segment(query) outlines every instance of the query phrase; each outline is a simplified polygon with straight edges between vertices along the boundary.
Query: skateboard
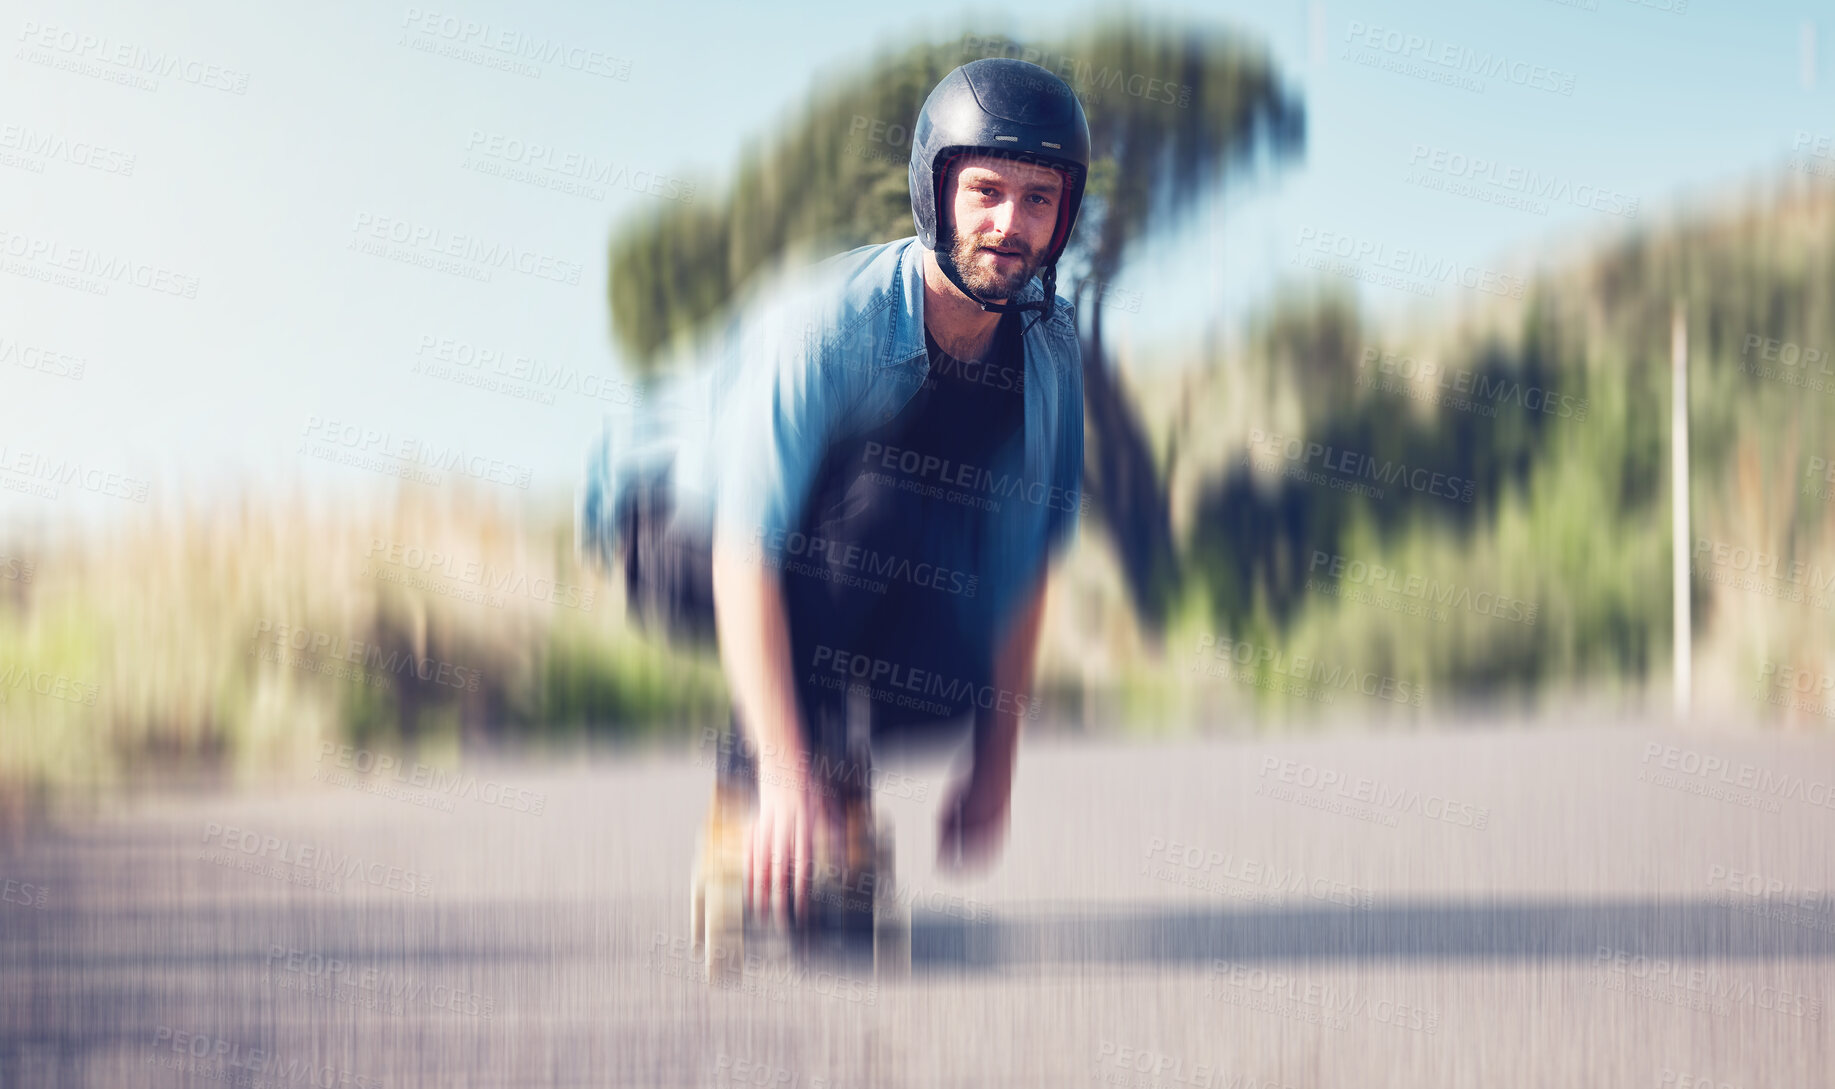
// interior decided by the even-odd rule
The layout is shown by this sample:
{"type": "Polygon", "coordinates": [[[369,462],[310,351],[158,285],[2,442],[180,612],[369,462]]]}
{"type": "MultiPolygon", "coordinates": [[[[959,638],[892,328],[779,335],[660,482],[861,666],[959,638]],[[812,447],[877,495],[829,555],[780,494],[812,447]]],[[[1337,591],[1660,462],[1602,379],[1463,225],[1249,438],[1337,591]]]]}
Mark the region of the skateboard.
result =
{"type": "Polygon", "coordinates": [[[826,956],[849,960],[870,956],[875,975],[900,976],[910,971],[909,914],[895,888],[892,827],[882,815],[876,821],[868,798],[843,802],[840,843],[831,843],[819,836],[807,909],[781,932],[774,932],[745,908],[745,835],[756,803],[750,791],[736,785],[717,785],[699,841],[691,884],[691,931],[693,954],[703,962],[709,982],[732,981],[741,974],[748,955],[767,956],[786,946],[791,956],[826,956]]]}

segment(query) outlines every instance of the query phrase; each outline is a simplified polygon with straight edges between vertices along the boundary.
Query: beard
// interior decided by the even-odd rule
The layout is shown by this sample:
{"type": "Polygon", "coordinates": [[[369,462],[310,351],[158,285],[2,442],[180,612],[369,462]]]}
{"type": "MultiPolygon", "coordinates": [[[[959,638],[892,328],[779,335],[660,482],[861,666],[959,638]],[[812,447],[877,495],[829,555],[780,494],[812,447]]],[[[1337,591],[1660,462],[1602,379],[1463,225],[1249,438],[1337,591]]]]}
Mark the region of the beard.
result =
{"type": "Polygon", "coordinates": [[[1014,238],[999,243],[999,248],[1014,250],[1020,254],[1019,267],[1008,267],[1012,264],[983,251],[994,248],[995,243],[985,238],[956,238],[952,253],[952,257],[959,275],[971,292],[985,300],[992,301],[1009,299],[1016,295],[1037,272],[1039,255],[1014,238]]]}

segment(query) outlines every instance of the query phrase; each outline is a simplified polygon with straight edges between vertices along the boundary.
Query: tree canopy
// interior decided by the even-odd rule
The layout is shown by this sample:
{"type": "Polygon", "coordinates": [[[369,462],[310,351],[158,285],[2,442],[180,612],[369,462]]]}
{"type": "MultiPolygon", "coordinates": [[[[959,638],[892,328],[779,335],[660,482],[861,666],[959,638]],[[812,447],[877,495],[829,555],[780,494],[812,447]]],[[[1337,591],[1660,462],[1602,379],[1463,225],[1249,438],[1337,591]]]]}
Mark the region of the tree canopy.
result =
{"type": "Polygon", "coordinates": [[[1082,216],[1062,264],[1061,284],[1076,284],[1075,269],[1105,285],[1119,272],[1130,246],[1152,229],[1169,227],[1237,159],[1263,147],[1285,152],[1300,147],[1304,111],[1281,84],[1264,49],[1236,32],[1194,23],[1108,17],[1057,39],[1031,41],[975,34],[884,52],[858,69],[829,80],[776,132],[753,140],[740,154],[730,184],[699,187],[704,201],[640,213],[617,227],[610,244],[609,301],[614,334],[623,353],[638,369],[652,369],[669,346],[721,313],[753,277],[781,260],[818,256],[914,234],[907,184],[912,124],[931,89],[954,67],[988,55],[1028,59],[1060,75],[1082,100],[1092,135],[1092,167],[1082,216]]]}

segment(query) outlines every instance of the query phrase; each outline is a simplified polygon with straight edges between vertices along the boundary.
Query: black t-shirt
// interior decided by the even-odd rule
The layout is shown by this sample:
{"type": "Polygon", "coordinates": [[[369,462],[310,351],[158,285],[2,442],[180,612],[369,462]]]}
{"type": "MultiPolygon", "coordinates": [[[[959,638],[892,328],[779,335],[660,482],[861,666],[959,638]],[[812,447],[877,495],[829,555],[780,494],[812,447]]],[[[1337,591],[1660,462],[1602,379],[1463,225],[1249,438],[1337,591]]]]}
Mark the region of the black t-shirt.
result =
{"type": "Polygon", "coordinates": [[[962,693],[991,682],[992,624],[980,586],[987,538],[986,521],[1004,507],[989,485],[1024,452],[1024,351],[1016,315],[1003,315],[989,352],[980,362],[967,362],[948,356],[925,330],[930,373],[899,414],[884,423],[835,444],[824,458],[803,517],[805,535],[823,542],[826,575],[786,571],[783,581],[801,675],[823,646],[925,673],[915,685],[887,667],[878,679],[892,690],[874,700],[874,718],[880,724],[953,717],[970,709],[962,693]]]}
{"type": "Polygon", "coordinates": [[[985,465],[991,461],[998,445],[1016,433],[1023,434],[1023,357],[1015,315],[1003,315],[988,355],[980,362],[959,361],[943,350],[926,329],[925,340],[931,363],[929,375],[903,413],[907,443],[933,449],[940,455],[956,455],[964,464],[985,465]]]}

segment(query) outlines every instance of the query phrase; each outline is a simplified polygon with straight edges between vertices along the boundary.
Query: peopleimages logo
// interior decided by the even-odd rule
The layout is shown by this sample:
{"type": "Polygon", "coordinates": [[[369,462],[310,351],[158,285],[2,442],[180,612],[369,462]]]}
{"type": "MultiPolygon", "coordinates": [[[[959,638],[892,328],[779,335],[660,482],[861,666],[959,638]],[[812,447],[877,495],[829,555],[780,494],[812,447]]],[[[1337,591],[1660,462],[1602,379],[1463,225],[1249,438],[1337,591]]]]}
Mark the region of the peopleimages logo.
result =
{"type": "Polygon", "coordinates": [[[870,468],[888,470],[913,481],[930,481],[965,498],[982,497],[991,505],[983,509],[1000,510],[998,500],[1014,499],[1055,510],[1088,513],[1089,499],[1085,494],[1010,473],[996,472],[986,467],[870,441],[862,449],[861,462],[870,468]]]}
{"type": "MultiPolygon", "coordinates": [[[[1309,876],[1301,871],[1248,857],[1156,836],[1150,839],[1140,873],[1175,884],[1218,892],[1226,891],[1226,885],[1244,886],[1253,891],[1302,897],[1367,911],[1373,906],[1373,890],[1319,875],[1309,876]]],[[[1274,902],[1274,897],[1264,897],[1265,902],[1274,902]]]]}
{"type": "Polygon", "coordinates": [[[1835,392],[1835,370],[1830,369],[1830,354],[1825,348],[1756,334],[1745,335],[1742,344],[1740,370],[1745,374],[1822,393],[1835,392]]]}
{"type": "Polygon", "coordinates": [[[644,959],[644,968],[662,975],[693,980],[703,984],[783,1003],[794,993],[876,1007],[878,992],[878,982],[831,971],[809,958],[767,956],[754,948],[741,949],[718,943],[711,948],[712,964],[704,963],[688,937],[656,932],[644,959]]]}
{"type": "Polygon", "coordinates": [[[495,997],[439,982],[429,986],[427,981],[376,967],[350,963],[335,956],[325,956],[300,948],[271,944],[266,958],[263,981],[274,988],[337,1001],[365,1009],[401,1014],[409,1007],[421,1005],[450,1013],[489,1019],[496,1013],[495,997]]]}
{"type": "Polygon", "coordinates": [[[41,911],[47,908],[48,889],[44,886],[12,879],[7,879],[0,883],[0,904],[10,904],[33,908],[41,911]]]}
{"type": "Polygon", "coordinates": [[[1457,409],[1476,408],[1483,415],[1495,418],[1497,406],[1511,403],[1529,412],[1585,421],[1589,408],[1587,398],[1578,398],[1505,377],[1496,377],[1461,367],[1445,367],[1433,361],[1368,347],[1359,358],[1357,384],[1457,409]],[[1424,396],[1416,390],[1420,381],[1429,384],[1424,396]]]}
{"type": "Polygon", "coordinates": [[[889,660],[819,644],[814,653],[812,666],[818,679],[825,672],[844,682],[859,682],[872,686],[875,698],[882,698],[882,693],[939,698],[939,706],[950,707],[966,699],[982,710],[996,710],[1032,719],[1038,718],[1042,703],[1036,697],[944,675],[889,660]]]}
{"type": "Polygon", "coordinates": [[[1055,54],[999,37],[985,39],[974,34],[965,34],[961,45],[964,55],[978,53],[980,58],[1003,57],[1018,59],[1043,67],[1073,87],[1081,98],[1096,92],[1119,91],[1136,98],[1189,108],[1192,90],[1190,86],[1136,72],[1132,73],[1106,67],[1095,68],[1088,62],[1062,54],[1055,54]]]}
{"type": "Polygon", "coordinates": [[[1263,759],[1259,773],[1262,782],[1256,791],[1287,800],[1278,791],[1280,783],[1296,787],[1317,799],[1343,800],[1372,807],[1368,812],[1390,817],[1398,812],[1478,831],[1486,831],[1492,811],[1487,806],[1419,790],[1304,762],[1270,756],[1263,759]]]}
{"type": "Polygon", "coordinates": [[[30,451],[16,451],[0,444],[0,488],[31,493],[47,499],[58,499],[62,487],[71,486],[100,496],[146,503],[150,486],[149,481],[115,472],[98,469],[67,458],[53,458],[30,451]]]}
{"type": "Polygon", "coordinates": [[[25,46],[15,57],[92,76],[108,76],[112,82],[122,82],[148,91],[157,90],[156,77],[172,77],[195,86],[245,95],[250,77],[248,73],[161,50],[155,50],[106,36],[25,20],[16,39],[25,46]],[[97,66],[105,66],[115,71],[107,74],[97,66]]]}
{"type": "Polygon", "coordinates": [[[354,217],[349,248],[373,256],[381,256],[442,271],[449,271],[488,282],[493,271],[511,271],[570,286],[578,286],[584,271],[582,263],[540,253],[512,243],[491,240],[393,216],[359,212],[354,217]]]}
{"type": "Polygon", "coordinates": [[[1799,888],[1795,883],[1773,876],[1730,868],[1718,863],[1709,866],[1707,884],[1709,888],[1740,894],[1749,898],[1775,903],[1780,906],[1816,913],[1835,919],[1835,896],[1825,889],[1815,887],[1799,888]]]}
{"type": "Polygon", "coordinates": [[[45,164],[50,161],[58,161],[108,174],[132,176],[137,158],[135,154],[82,139],[71,139],[56,131],[41,131],[28,125],[0,123],[0,162],[20,167],[34,173],[43,173],[45,164]]]}
{"type": "Polygon", "coordinates": [[[1831,459],[1820,456],[1812,456],[1807,460],[1803,493],[1826,501],[1835,496],[1835,463],[1831,459]],[[1829,486],[1819,487],[1818,483],[1829,486]]]}
{"type": "Polygon", "coordinates": [[[1778,1015],[1820,1022],[1824,1004],[1818,996],[1722,975],[1713,968],[1691,967],[1660,957],[1651,957],[1616,947],[1598,946],[1594,962],[1596,984],[1672,1004],[1724,1014],[1730,1005],[1743,1005],[1778,1015]]]}
{"type": "Polygon", "coordinates": [[[735,1058],[722,1050],[716,1057],[714,1078],[719,1081],[729,1080],[736,1084],[787,1089],[832,1089],[832,1082],[819,1075],[811,1075],[806,1081],[800,1073],[785,1067],[747,1058],[735,1058]]]}
{"type": "MultiPolygon", "coordinates": [[[[1250,450],[1245,459],[1254,464],[1258,456],[1278,467],[1277,457],[1292,464],[1290,474],[1312,482],[1336,486],[1342,482],[1367,480],[1385,486],[1395,485],[1426,495],[1467,503],[1472,501],[1475,483],[1468,479],[1426,468],[1378,458],[1358,451],[1251,428],[1249,439],[1250,450]],[[1329,476],[1310,471],[1315,466],[1329,476]]],[[[1366,490],[1375,498],[1382,498],[1382,489],[1366,490]]]]}
{"type": "Polygon", "coordinates": [[[304,652],[323,653],[326,658],[362,665],[371,672],[394,675],[408,675],[423,681],[471,692],[479,691],[482,674],[479,670],[398,651],[389,652],[385,658],[382,646],[343,638],[301,626],[275,623],[267,619],[260,619],[251,641],[304,652]]]}
{"type": "Polygon", "coordinates": [[[309,415],[302,430],[304,437],[300,453],[340,461],[339,454],[352,456],[350,463],[365,467],[364,458],[376,458],[400,470],[430,469],[455,472],[485,482],[528,490],[533,471],[515,463],[472,453],[461,447],[434,443],[414,437],[366,427],[350,422],[309,415]]]}
{"type": "Polygon", "coordinates": [[[845,788],[863,788],[877,794],[922,802],[928,799],[931,782],[895,771],[891,772],[865,761],[834,757],[822,752],[811,752],[799,747],[793,753],[766,739],[753,748],[724,728],[709,726],[703,728],[698,749],[705,760],[721,760],[742,752],[753,762],[758,775],[767,783],[796,781],[807,789],[814,789],[825,794],[837,794],[845,788]]]}
{"type": "MultiPolygon", "coordinates": [[[[623,188],[666,199],[694,203],[697,183],[657,171],[635,168],[586,153],[562,149],[537,141],[529,141],[499,133],[472,129],[464,148],[468,155],[498,162],[514,170],[503,176],[600,200],[604,190],[591,187],[623,188]]],[[[491,173],[468,159],[466,165],[481,172],[491,173]]]]}
{"type": "Polygon", "coordinates": [[[1290,1085],[1222,1071],[1216,1065],[1201,1063],[1187,1064],[1186,1059],[1166,1053],[1122,1045],[1103,1038],[1099,1043],[1095,1064],[1100,1084],[1118,1089],[1296,1089],[1290,1085]]]}
{"type": "Polygon", "coordinates": [[[1824,177],[1835,176],[1835,138],[1798,129],[1792,147],[1792,167],[1798,171],[1824,177]]]}
{"type": "Polygon", "coordinates": [[[1437,1010],[1340,987],[1312,981],[1303,976],[1291,977],[1279,970],[1214,958],[1204,992],[1206,997],[1242,1005],[1339,1030],[1347,1029],[1350,1017],[1364,1017],[1383,1026],[1434,1035],[1442,1018],[1437,1010]]]}
{"type": "Polygon", "coordinates": [[[6,702],[9,690],[28,690],[38,695],[93,707],[100,692],[100,685],[73,679],[62,673],[51,674],[32,667],[10,662],[0,666],[0,703],[6,702]]]}
{"type": "Polygon", "coordinates": [[[1429,254],[1417,248],[1393,246],[1385,242],[1342,232],[1301,226],[1295,244],[1297,249],[1349,262],[1353,267],[1366,266],[1379,271],[1392,273],[1419,282],[1421,286],[1451,284],[1488,294],[1521,299],[1528,283],[1524,278],[1429,254]]]}
{"type": "Polygon", "coordinates": [[[1195,652],[1199,665],[1206,657],[1216,660],[1206,673],[1216,676],[1235,676],[1250,683],[1261,676],[1285,678],[1298,683],[1292,693],[1308,699],[1350,691],[1394,703],[1422,706],[1425,688],[1420,684],[1365,670],[1337,665],[1306,655],[1296,655],[1243,640],[1233,640],[1206,633],[1199,636],[1195,652]]]}
{"type": "Polygon", "coordinates": [[[1728,793],[1711,794],[1704,787],[1723,784],[1752,791],[1751,802],[1737,795],[1722,798],[1777,813],[1779,799],[1794,800],[1813,807],[1835,809],[1835,787],[1829,782],[1742,762],[1729,762],[1727,758],[1649,741],[1643,748],[1639,778],[1693,793],[1719,797],[1728,793]],[[1669,772],[1668,776],[1657,776],[1653,771],[1669,772]]]}
{"type": "Polygon", "coordinates": [[[754,532],[752,559],[765,567],[845,585],[856,585],[875,593],[886,593],[890,581],[899,581],[930,590],[972,598],[978,593],[979,576],[928,562],[878,552],[855,543],[830,540],[822,536],[757,527],[754,532]]]}
{"type": "Polygon", "coordinates": [[[484,805],[538,816],[543,814],[547,798],[545,792],[510,786],[491,779],[449,771],[420,762],[405,764],[394,756],[330,742],[322,742],[318,760],[322,766],[328,760],[337,768],[417,788],[423,788],[447,797],[479,802],[484,805]]]}
{"type": "Polygon", "coordinates": [[[461,339],[423,334],[414,351],[413,373],[545,405],[556,405],[556,395],[562,393],[622,406],[639,406],[643,399],[643,388],[630,381],[567,365],[554,364],[528,354],[461,339]]]}
{"type": "Polygon", "coordinates": [[[210,821],[203,826],[202,843],[219,850],[219,854],[199,856],[201,860],[273,876],[302,879],[296,883],[307,884],[311,878],[325,888],[335,888],[338,881],[354,878],[376,888],[424,897],[431,892],[431,878],[428,874],[353,854],[339,852],[314,843],[297,841],[210,821]]]}
{"type": "MultiPolygon", "coordinates": [[[[443,43],[458,49],[497,54],[502,64],[539,79],[540,69],[535,65],[555,65],[579,73],[628,82],[632,62],[579,44],[527,33],[521,30],[410,5],[404,9],[401,28],[420,37],[403,43],[421,47],[443,43]]],[[[457,59],[475,59],[461,51],[457,59]]]]}
{"type": "Polygon", "coordinates": [[[1765,660],[1760,666],[1761,685],[1771,685],[1804,694],[1815,693],[1835,693],[1835,675],[1813,670],[1780,666],[1776,661],[1765,660]]]}
{"type": "Polygon", "coordinates": [[[1829,365],[1829,353],[1821,347],[1802,345],[1792,341],[1748,333],[1742,340],[1741,360],[1750,361],[1755,353],[1759,362],[1780,364],[1785,367],[1804,367],[1826,376],[1835,376],[1829,365]]]}
{"type": "Polygon", "coordinates": [[[1819,562],[1796,560],[1786,562],[1781,555],[1722,541],[1698,538],[1692,559],[1693,572],[1708,581],[1782,600],[1828,608],[1835,603],[1835,568],[1825,570],[1819,562]]]}
{"type": "MultiPolygon", "coordinates": [[[[1349,20],[1345,35],[1347,43],[1391,56],[1401,63],[1415,62],[1430,65],[1449,76],[1497,78],[1524,88],[1568,96],[1573,95],[1576,79],[1574,73],[1515,58],[1503,53],[1474,49],[1452,41],[1385,27],[1369,25],[1359,20],[1349,20]]],[[[1483,91],[1483,83],[1471,89],[1483,91]]]]}
{"type": "Polygon", "coordinates": [[[23,342],[16,338],[0,335],[0,363],[11,363],[27,370],[46,375],[80,382],[84,377],[88,364],[85,358],[35,344],[23,342]]]}
{"type": "Polygon", "coordinates": [[[162,265],[127,258],[91,247],[71,246],[60,240],[26,234],[0,226],[0,256],[7,258],[6,271],[41,280],[53,278],[52,273],[63,273],[77,278],[79,283],[69,284],[93,294],[108,295],[111,285],[123,283],[159,294],[195,299],[199,288],[199,278],[162,265]]]}
{"type": "Polygon", "coordinates": [[[1533,625],[1536,621],[1540,606],[1506,594],[1481,590],[1475,594],[1468,586],[1442,583],[1438,580],[1384,566],[1313,550],[1308,569],[1309,575],[1324,570],[1341,582],[1496,619],[1533,625]]]}
{"type": "Polygon", "coordinates": [[[1575,182],[1560,175],[1500,162],[1483,156],[1473,156],[1441,147],[1415,143],[1408,161],[1410,165],[1459,181],[1487,187],[1532,201],[1552,201],[1628,218],[1637,217],[1640,199],[1602,186],[1575,182]]]}
{"type": "MultiPolygon", "coordinates": [[[[487,593],[521,597],[540,603],[592,611],[596,593],[594,587],[577,585],[538,575],[532,579],[524,571],[500,567],[474,559],[465,560],[446,552],[373,537],[367,557],[370,562],[400,567],[426,575],[441,577],[487,593]]],[[[501,607],[501,602],[481,595],[483,601],[501,607]]]]}
{"type": "Polygon", "coordinates": [[[149,1046],[155,1053],[146,1055],[142,1065],[159,1065],[206,1080],[245,1085],[253,1089],[272,1089],[285,1085],[302,1085],[326,1089],[385,1089],[381,1079],[353,1073],[342,1067],[319,1065],[296,1054],[284,1059],[274,1051],[245,1046],[241,1043],[196,1032],[180,1030],[163,1024],[156,1026],[149,1046]]]}

